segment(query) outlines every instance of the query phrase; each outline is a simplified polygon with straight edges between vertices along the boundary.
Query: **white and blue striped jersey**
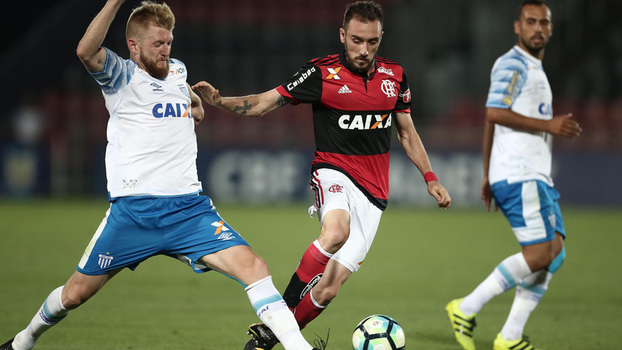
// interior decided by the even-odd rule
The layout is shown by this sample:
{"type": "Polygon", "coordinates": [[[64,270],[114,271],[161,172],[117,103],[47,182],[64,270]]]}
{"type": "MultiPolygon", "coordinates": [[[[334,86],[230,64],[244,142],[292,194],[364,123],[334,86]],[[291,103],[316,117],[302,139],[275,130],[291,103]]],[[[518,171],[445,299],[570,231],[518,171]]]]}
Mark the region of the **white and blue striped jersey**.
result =
{"type": "MultiPolygon", "coordinates": [[[[491,83],[486,104],[487,108],[509,109],[526,117],[547,120],[552,119],[552,92],[541,62],[516,45],[511,50],[496,60],[491,73],[491,83]]],[[[510,183],[532,180],[541,180],[553,187],[551,175],[552,149],[552,135],[545,132],[531,132],[507,127],[496,124],[495,129],[490,159],[489,180],[491,184],[505,180],[510,183]]]]}
{"type": "Polygon", "coordinates": [[[110,118],[107,127],[106,170],[108,191],[111,199],[128,196],[171,196],[197,193],[202,190],[198,177],[196,165],[197,145],[190,105],[191,101],[186,81],[187,74],[185,65],[179,60],[171,59],[169,75],[164,79],[158,79],[151,76],[133,61],[121,58],[111,50],[106,49],[107,57],[103,71],[90,73],[101,87],[110,118]]]}

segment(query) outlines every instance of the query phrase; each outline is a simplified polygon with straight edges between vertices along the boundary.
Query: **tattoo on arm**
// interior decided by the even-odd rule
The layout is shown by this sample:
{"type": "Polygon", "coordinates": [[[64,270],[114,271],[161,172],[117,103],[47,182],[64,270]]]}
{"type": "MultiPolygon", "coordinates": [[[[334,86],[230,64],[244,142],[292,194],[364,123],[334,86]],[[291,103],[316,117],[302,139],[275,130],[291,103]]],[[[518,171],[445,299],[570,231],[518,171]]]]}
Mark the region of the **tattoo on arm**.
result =
{"type": "Polygon", "coordinates": [[[239,105],[234,107],[233,112],[241,115],[245,115],[247,111],[251,109],[252,108],[252,104],[248,104],[248,100],[245,100],[243,101],[244,105],[242,106],[239,105]]]}
{"type": "Polygon", "coordinates": [[[292,100],[284,96],[281,96],[277,99],[276,104],[277,107],[281,107],[286,105],[292,102],[292,100]]]}

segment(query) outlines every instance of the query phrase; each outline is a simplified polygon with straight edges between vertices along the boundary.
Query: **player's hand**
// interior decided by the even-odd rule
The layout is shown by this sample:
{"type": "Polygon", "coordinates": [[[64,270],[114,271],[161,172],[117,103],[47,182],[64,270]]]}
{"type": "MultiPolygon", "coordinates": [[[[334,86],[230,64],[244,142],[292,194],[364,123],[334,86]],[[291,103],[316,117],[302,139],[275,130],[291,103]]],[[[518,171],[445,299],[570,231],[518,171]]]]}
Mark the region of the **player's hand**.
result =
{"type": "Polygon", "coordinates": [[[428,184],[428,190],[429,194],[435,198],[439,207],[447,209],[451,206],[451,198],[447,190],[437,181],[429,181],[428,184]]]}
{"type": "Polygon", "coordinates": [[[205,102],[213,106],[217,106],[218,107],[221,103],[221,97],[218,89],[216,89],[210,84],[204,81],[202,81],[192,86],[192,90],[197,90],[205,102]]]}
{"type": "Polygon", "coordinates": [[[572,118],[572,113],[556,116],[549,121],[549,132],[554,135],[561,136],[569,138],[574,138],[578,137],[581,133],[582,129],[578,123],[572,118]]]}
{"type": "MultiPolygon", "coordinates": [[[[493,203],[493,197],[490,184],[488,179],[489,178],[485,177],[482,182],[481,189],[481,199],[482,199],[487,210],[487,212],[490,212],[491,207],[493,203]]],[[[499,210],[498,209],[498,208],[495,202],[495,211],[499,210]]]]}

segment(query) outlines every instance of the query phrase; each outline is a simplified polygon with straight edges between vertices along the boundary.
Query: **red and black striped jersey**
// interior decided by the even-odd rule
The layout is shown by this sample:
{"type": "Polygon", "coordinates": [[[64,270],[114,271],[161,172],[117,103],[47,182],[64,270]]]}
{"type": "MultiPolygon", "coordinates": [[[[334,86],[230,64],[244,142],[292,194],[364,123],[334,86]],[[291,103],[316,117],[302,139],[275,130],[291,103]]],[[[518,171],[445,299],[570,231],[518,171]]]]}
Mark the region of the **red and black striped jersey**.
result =
{"type": "Polygon", "coordinates": [[[321,168],[329,168],[342,172],[352,180],[375,205],[384,210],[387,205],[389,189],[389,169],[392,120],[397,112],[410,113],[410,103],[411,97],[405,73],[399,64],[376,56],[375,69],[369,76],[356,70],[346,59],[345,52],[311,60],[286,82],[276,89],[281,95],[294,100],[294,103],[312,103],[316,149],[311,171],[321,168]]]}

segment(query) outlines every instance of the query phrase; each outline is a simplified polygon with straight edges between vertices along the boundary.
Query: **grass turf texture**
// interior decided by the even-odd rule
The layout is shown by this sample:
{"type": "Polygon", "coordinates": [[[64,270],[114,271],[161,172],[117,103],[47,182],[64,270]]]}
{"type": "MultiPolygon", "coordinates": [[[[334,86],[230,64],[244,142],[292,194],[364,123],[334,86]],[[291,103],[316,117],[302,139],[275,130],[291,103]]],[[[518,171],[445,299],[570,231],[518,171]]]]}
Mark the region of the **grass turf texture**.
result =
{"type": "MultiPolygon", "coordinates": [[[[408,349],[461,349],[454,340],[444,308],[450,299],[466,295],[505,257],[518,251],[518,245],[501,213],[486,213],[482,208],[460,209],[409,208],[390,206],[383,217],[375,243],[360,271],[352,276],[332,305],[302,332],[310,342],[317,335],[324,337],[330,328],[329,349],[351,350],[350,339],[355,324],[370,314],[381,313],[395,318],[405,330],[408,349]]],[[[247,340],[246,327],[257,319],[241,286],[232,280],[214,272],[198,275],[178,261],[165,257],[155,257],[141,264],[135,272],[123,271],[98,294],[40,339],[36,349],[88,350],[159,349],[242,349],[247,340]]],[[[622,337],[617,328],[622,308],[622,280],[616,256],[622,244],[619,209],[562,208],[569,237],[566,244],[568,257],[527,326],[526,331],[537,347],[547,349],[620,349],[622,337]]],[[[27,324],[51,290],[64,283],[74,269],[83,251],[107,210],[107,201],[0,201],[0,343],[10,338],[27,324]]],[[[267,261],[278,289],[283,291],[303,251],[319,233],[317,220],[307,217],[305,205],[266,207],[223,205],[218,207],[222,216],[249,241],[258,254],[267,261]]],[[[513,297],[513,290],[493,300],[479,313],[475,341],[479,349],[490,349],[494,338],[503,325],[513,297]]]]}

